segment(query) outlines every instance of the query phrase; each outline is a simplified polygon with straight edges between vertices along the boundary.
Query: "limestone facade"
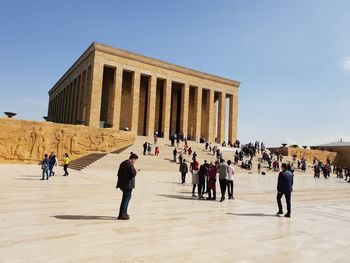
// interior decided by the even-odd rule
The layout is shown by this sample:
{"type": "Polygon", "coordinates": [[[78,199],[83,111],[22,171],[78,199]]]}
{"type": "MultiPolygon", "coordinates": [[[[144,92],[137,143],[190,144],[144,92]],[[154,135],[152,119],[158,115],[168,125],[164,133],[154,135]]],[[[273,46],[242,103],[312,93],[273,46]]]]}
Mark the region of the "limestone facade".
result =
{"type": "Polygon", "coordinates": [[[44,154],[55,153],[59,161],[62,161],[64,153],[67,153],[72,160],[85,155],[96,152],[111,152],[128,146],[134,143],[135,138],[132,133],[110,129],[103,129],[78,125],[57,124],[50,122],[40,122],[0,118],[0,162],[13,163],[35,163],[43,159],[44,154]]]}
{"type": "Polygon", "coordinates": [[[274,153],[279,153],[284,156],[289,156],[291,157],[296,156],[296,158],[300,160],[300,159],[304,158],[307,162],[312,163],[313,163],[314,158],[326,164],[327,160],[330,160],[332,164],[333,163],[339,164],[337,162],[337,153],[335,152],[323,150],[308,149],[289,147],[279,147],[277,148],[269,148],[270,151],[274,153]]]}
{"type": "Polygon", "coordinates": [[[72,124],[83,123],[88,126],[95,127],[105,127],[120,130],[127,128],[135,135],[152,136],[156,131],[160,137],[166,137],[174,133],[181,134],[195,140],[203,137],[212,141],[216,136],[221,143],[225,138],[225,128],[229,127],[227,137],[232,143],[237,137],[237,119],[239,82],[197,71],[94,42],[61,78],[49,92],[49,102],[48,117],[52,122],[72,124]]]}

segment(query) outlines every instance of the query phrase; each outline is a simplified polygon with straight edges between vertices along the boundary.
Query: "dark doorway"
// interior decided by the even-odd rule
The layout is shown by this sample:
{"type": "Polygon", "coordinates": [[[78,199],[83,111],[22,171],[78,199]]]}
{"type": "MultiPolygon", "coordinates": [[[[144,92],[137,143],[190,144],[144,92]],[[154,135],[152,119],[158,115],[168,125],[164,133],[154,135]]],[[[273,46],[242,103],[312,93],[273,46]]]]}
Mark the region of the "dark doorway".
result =
{"type": "Polygon", "coordinates": [[[170,125],[170,134],[175,134],[173,133],[179,134],[180,132],[181,109],[182,93],[183,84],[173,82],[172,84],[171,103],[170,125]]]}
{"type": "Polygon", "coordinates": [[[112,123],[108,123],[108,115],[113,113],[110,112],[113,101],[111,101],[113,89],[114,87],[114,82],[115,68],[104,66],[103,74],[102,91],[101,103],[100,118],[100,127],[103,128],[107,127],[111,127],[112,123]]]}

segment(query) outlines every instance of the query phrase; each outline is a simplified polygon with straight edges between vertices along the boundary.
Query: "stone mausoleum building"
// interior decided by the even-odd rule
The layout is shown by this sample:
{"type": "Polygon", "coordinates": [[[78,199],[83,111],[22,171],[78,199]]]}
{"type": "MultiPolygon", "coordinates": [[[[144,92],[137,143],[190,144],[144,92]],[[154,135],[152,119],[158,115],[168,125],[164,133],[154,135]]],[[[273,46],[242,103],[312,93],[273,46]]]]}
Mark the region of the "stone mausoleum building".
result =
{"type": "Polygon", "coordinates": [[[48,116],[49,120],[57,123],[76,124],[84,124],[88,126],[122,130],[126,128],[136,135],[152,136],[156,131],[162,138],[174,133],[181,134],[195,140],[203,137],[213,142],[216,136],[221,143],[226,138],[231,141],[235,141],[237,136],[237,119],[239,82],[201,72],[133,53],[94,42],[88,48],[58,81],[49,92],[49,103],[48,116]]]}

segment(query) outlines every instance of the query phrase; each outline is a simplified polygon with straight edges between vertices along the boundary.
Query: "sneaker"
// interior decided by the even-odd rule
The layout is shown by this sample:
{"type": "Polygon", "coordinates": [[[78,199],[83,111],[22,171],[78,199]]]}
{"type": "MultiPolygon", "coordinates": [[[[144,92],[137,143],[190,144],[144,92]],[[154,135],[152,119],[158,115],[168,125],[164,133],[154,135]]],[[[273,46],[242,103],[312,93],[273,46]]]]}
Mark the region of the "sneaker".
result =
{"type": "Polygon", "coordinates": [[[192,197],[198,197],[194,194],[192,194],[192,197]]]}
{"type": "Polygon", "coordinates": [[[290,218],[290,213],[288,213],[284,215],[286,216],[284,217],[290,218]]]}
{"type": "Polygon", "coordinates": [[[283,213],[283,211],[279,211],[275,214],[278,215],[282,215],[283,213]]]}

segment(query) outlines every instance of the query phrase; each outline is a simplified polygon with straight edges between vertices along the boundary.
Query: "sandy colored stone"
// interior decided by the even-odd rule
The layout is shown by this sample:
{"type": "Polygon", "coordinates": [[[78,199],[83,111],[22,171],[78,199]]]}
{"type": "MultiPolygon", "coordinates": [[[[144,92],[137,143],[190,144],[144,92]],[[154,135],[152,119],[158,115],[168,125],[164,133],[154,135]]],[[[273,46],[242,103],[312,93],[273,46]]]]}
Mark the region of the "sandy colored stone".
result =
{"type": "MultiPolygon", "coordinates": [[[[231,95],[237,100],[237,93],[240,83],[235,81],[190,69],[115,48],[94,42],[62,77],[49,92],[50,97],[48,114],[51,120],[55,122],[75,124],[79,121],[83,121],[90,126],[100,127],[101,99],[104,67],[113,68],[117,71],[121,69],[133,73],[131,94],[126,94],[118,89],[122,86],[119,82],[120,78],[115,78],[116,83],[108,103],[108,110],[106,124],[117,129],[123,129],[127,127],[135,134],[152,136],[155,131],[162,133],[167,137],[169,130],[170,123],[162,123],[162,131],[158,131],[158,127],[154,127],[155,121],[155,111],[163,111],[162,121],[177,123],[169,117],[171,108],[169,95],[171,96],[172,84],[176,83],[184,86],[181,92],[181,109],[173,109],[173,113],[181,111],[178,130],[184,135],[188,135],[189,127],[189,115],[188,111],[189,105],[189,86],[194,86],[224,94],[231,95]],[[145,119],[138,111],[143,111],[140,104],[144,101],[140,97],[142,93],[140,89],[140,73],[151,77],[151,82],[149,86],[147,104],[147,115],[145,119]],[[157,79],[166,80],[163,102],[163,107],[155,108],[156,89],[155,85],[157,79]],[[124,99],[120,100],[119,94],[123,95],[124,99]],[[144,122],[147,127],[144,132],[144,122]]],[[[199,115],[194,121],[197,127],[192,136],[198,139],[199,135],[206,137],[209,141],[214,141],[215,133],[215,126],[208,122],[204,129],[200,123],[203,116],[199,115]]],[[[236,138],[237,128],[237,102],[230,109],[232,114],[228,124],[230,131],[229,138],[236,138]]],[[[215,117],[214,110],[214,95],[212,93],[209,114],[210,118],[215,117]]],[[[225,121],[220,125],[219,138],[223,141],[225,121]]],[[[202,105],[202,101],[197,101],[197,105],[202,105]]],[[[195,97],[200,99],[200,95],[195,97]]]]}
{"type": "Polygon", "coordinates": [[[104,129],[78,125],[57,124],[50,122],[40,122],[0,118],[0,163],[6,162],[19,163],[37,162],[43,159],[44,154],[49,154],[53,151],[61,162],[64,154],[67,152],[71,160],[95,152],[109,152],[114,151],[134,143],[134,135],[129,132],[125,132],[111,129],[104,129]]]}
{"type": "MultiPolygon", "coordinates": [[[[0,231],[0,262],[9,262],[183,262],[256,262],[260,263],[301,262],[348,262],[349,257],[350,215],[349,203],[350,197],[349,184],[331,175],[330,179],[314,179],[308,166],[307,175],[296,171],[292,204],[292,215],[290,219],[275,216],[277,209],[275,198],[276,192],[277,173],[269,172],[265,176],[244,172],[237,167],[235,178],[234,200],[226,200],[222,203],[196,199],[191,197],[191,178],[187,175],[186,184],[180,184],[180,176],[177,165],[168,160],[173,148],[168,146],[168,141],[159,139],[160,156],[142,156],[142,143],[147,137],[136,138],[136,144],[121,154],[109,154],[82,172],[71,171],[69,177],[62,177],[63,171],[56,169],[56,176],[46,181],[39,181],[41,170],[37,165],[0,165],[0,231]],[[130,150],[141,156],[135,166],[143,170],[137,175],[136,186],[129,207],[130,221],[116,221],[122,192],[115,189],[116,173],[119,163],[128,157],[130,150]]],[[[203,145],[190,142],[190,146],[198,153],[201,161],[215,158],[203,150],[203,145]]],[[[224,152],[225,159],[233,154],[224,152]]]]}

